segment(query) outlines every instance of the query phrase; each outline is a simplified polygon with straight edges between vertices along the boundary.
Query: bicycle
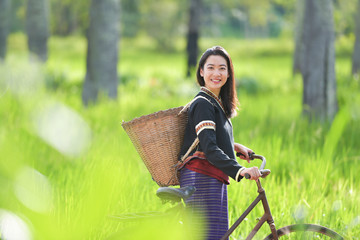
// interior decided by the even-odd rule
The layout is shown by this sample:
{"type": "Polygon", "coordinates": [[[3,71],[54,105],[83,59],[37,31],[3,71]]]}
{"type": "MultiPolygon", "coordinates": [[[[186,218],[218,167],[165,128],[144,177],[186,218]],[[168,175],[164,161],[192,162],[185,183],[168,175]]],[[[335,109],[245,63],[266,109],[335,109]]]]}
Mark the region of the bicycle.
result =
{"type": "MultiPolygon", "coordinates": [[[[258,203],[262,203],[265,212],[253,229],[249,234],[246,239],[252,239],[263,225],[266,221],[270,227],[271,233],[263,239],[268,240],[276,239],[280,238],[283,239],[287,236],[291,239],[312,239],[316,238],[321,239],[343,239],[343,237],[337,233],[335,231],[323,226],[314,224],[295,224],[276,229],[275,224],[270,209],[264,189],[261,184],[260,179],[256,181],[258,191],[258,195],[256,198],[228,230],[220,240],[224,240],[228,238],[246,217],[255,207],[258,203]]],[[[192,185],[187,187],[180,188],[160,187],[155,194],[164,202],[171,201],[179,204],[174,208],[178,208],[182,206],[182,201],[188,199],[197,190],[192,185]]],[[[270,170],[266,169],[265,170],[266,160],[264,156],[253,154],[251,158],[263,160],[259,169],[262,174],[262,178],[266,177],[270,174],[270,170]]],[[[250,175],[246,175],[245,178],[249,179],[250,175]]]]}

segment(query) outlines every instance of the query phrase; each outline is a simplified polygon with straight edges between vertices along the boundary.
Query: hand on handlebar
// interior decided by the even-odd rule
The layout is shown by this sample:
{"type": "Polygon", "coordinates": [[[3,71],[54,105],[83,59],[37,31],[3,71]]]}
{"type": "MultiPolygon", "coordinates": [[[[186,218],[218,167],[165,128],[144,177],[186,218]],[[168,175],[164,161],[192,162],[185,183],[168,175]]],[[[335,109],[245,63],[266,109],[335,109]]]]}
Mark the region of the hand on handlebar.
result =
{"type": "MultiPolygon", "coordinates": [[[[250,154],[251,160],[256,159],[260,159],[262,162],[260,168],[255,167],[245,168],[240,172],[240,175],[243,176],[248,179],[253,180],[258,180],[260,176],[261,177],[264,178],[270,174],[272,172],[268,169],[264,169],[266,165],[266,160],[264,156],[259,155],[252,153],[254,154],[250,154]]],[[[237,155],[239,154],[238,152],[237,155]]]]}
{"type": "Polygon", "coordinates": [[[241,171],[240,175],[247,178],[251,180],[258,180],[262,175],[259,170],[258,167],[251,167],[249,168],[245,168],[245,169],[241,171]]]}
{"type": "Polygon", "coordinates": [[[250,161],[254,159],[252,155],[256,153],[252,152],[247,153],[247,156],[244,154],[240,152],[238,152],[237,151],[236,156],[240,158],[240,159],[247,160],[248,163],[250,163],[250,161]]]}
{"type": "Polygon", "coordinates": [[[237,156],[244,160],[247,160],[248,163],[250,163],[250,160],[253,160],[252,155],[254,154],[253,150],[250,149],[240,144],[236,143],[234,143],[234,149],[236,152],[236,156],[237,156]]]}

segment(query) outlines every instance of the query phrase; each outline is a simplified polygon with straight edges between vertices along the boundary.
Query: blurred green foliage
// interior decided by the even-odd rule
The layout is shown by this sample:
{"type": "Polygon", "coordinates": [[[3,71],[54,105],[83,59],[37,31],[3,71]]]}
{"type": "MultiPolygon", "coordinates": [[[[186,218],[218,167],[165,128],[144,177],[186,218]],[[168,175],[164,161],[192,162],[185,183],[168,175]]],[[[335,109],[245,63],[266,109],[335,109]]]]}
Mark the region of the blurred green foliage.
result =
{"type": "MultiPolygon", "coordinates": [[[[185,68],[184,43],[182,39],[176,40],[174,52],[157,52],[155,43],[146,38],[122,39],[119,66],[119,99],[113,102],[103,97],[97,105],[84,108],[81,102],[81,89],[85,71],[86,40],[82,37],[50,38],[49,46],[51,54],[47,63],[41,66],[28,62],[24,34],[10,35],[8,58],[0,67],[0,218],[5,219],[16,216],[23,221],[13,227],[24,234],[28,233],[34,239],[169,239],[169,235],[177,239],[191,239],[191,230],[176,223],[175,216],[147,221],[116,221],[108,216],[116,214],[157,211],[166,209],[155,195],[157,187],[126,134],[121,127],[121,120],[128,120],[157,111],[186,104],[198,91],[194,77],[184,78],[185,68]],[[78,117],[91,129],[89,144],[76,154],[70,155],[60,149],[41,130],[44,123],[52,124],[47,133],[54,131],[57,140],[69,147],[68,142],[82,139],[75,136],[78,117]],[[36,208],[36,199],[46,200],[49,208],[36,208]],[[38,186],[46,186],[52,191],[39,191],[38,186]]],[[[267,194],[277,227],[302,221],[319,224],[332,228],[348,239],[355,239],[360,235],[359,212],[360,181],[358,177],[360,154],[360,111],[359,80],[349,76],[351,40],[338,41],[336,66],[339,104],[341,110],[332,124],[309,123],[301,117],[302,82],[299,76],[292,76],[291,68],[293,44],[291,39],[242,40],[227,38],[203,38],[200,42],[201,50],[213,45],[223,45],[233,58],[241,108],[237,117],[232,119],[235,140],[251,148],[257,153],[265,156],[272,174],[262,182],[267,194]]],[[[256,195],[255,183],[245,180],[240,183],[232,182],[229,187],[229,215],[232,223],[256,195]]],[[[256,208],[234,236],[241,239],[252,227],[261,213],[261,208],[256,208]]],[[[259,237],[266,236],[269,230],[265,225],[259,233],[259,237]]]]}
{"type": "MultiPolygon", "coordinates": [[[[257,1],[243,0],[239,1],[231,0],[226,0],[219,2],[204,0],[201,12],[201,37],[208,37],[266,38],[271,37],[292,36],[295,28],[295,0],[285,1],[286,0],[257,1]]],[[[147,36],[156,43],[158,48],[169,51],[174,50],[174,44],[178,38],[184,38],[187,32],[189,1],[162,0],[158,1],[138,0],[121,0],[120,20],[121,24],[121,36],[126,37],[147,36]]],[[[88,26],[89,1],[83,0],[76,1],[62,0],[50,0],[50,24],[51,34],[59,36],[80,35],[85,36],[88,26]]],[[[338,37],[345,36],[352,36],[354,31],[354,17],[356,0],[349,0],[345,1],[334,1],[334,16],[336,33],[338,37]]],[[[23,0],[12,0],[11,25],[12,32],[24,31],[26,9],[23,0]]]]}

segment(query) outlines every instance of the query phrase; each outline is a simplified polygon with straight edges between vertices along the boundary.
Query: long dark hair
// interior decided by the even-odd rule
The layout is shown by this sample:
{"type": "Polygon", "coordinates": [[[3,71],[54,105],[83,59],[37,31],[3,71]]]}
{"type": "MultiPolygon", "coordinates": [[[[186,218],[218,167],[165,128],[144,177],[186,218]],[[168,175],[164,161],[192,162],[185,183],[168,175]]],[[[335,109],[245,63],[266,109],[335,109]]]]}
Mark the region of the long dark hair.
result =
{"type": "Polygon", "coordinates": [[[229,76],[226,83],[221,89],[219,97],[222,101],[226,116],[229,118],[236,116],[239,102],[237,97],[235,79],[234,74],[234,70],[231,58],[230,56],[224,48],[220,46],[215,46],[206,50],[200,58],[196,74],[198,83],[201,86],[205,86],[205,82],[203,78],[200,74],[200,69],[204,70],[204,65],[208,57],[212,55],[218,55],[224,57],[227,63],[229,76]]]}

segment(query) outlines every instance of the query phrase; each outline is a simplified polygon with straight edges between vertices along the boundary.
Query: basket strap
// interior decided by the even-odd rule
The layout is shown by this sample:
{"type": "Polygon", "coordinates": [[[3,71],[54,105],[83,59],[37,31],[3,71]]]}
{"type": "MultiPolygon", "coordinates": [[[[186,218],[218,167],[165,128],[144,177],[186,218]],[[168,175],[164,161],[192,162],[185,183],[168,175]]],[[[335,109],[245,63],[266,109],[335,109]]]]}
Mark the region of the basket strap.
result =
{"type": "Polygon", "coordinates": [[[167,185],[171,184],[170,183],[173,179],[175,176],[176,181],[179,182],[177,173],[180,169],[182,165],[188,156],[192,151],[199,143],[199,139],[197,137],[189,148],[187,152],[181,157],[180,161],[179,161],[171,168],[175,168],[176,172],[175,170],[174,176],[171,177],[167,185]]]}
{"type": "Polygon", "coordinates": [[[193,102],[194,102],[198,99],[201,98],[206,100],[210,103],[211,103],[210,100],[209,101],[206,97],[202,96],[198,96],[196,97],[191,101],[184,106],[183,109],[177,114],[179,115],[185,112],[186,112],[193,102]]]}
{"type": "MultiPolygon", "coordinates": [[[[181,157],[180,162],[183,162],[188,156],[196,147],[199,143],[199,140],[197,136],[194,141],[185,154],[181,157]]],[[[206,100],[211,104],[210,100],[203,96],[198,96],[194,98],[194,99],[184,106],[184,108],[178,113],[180,114],[188,110],[192,103],[196,101],[196,100],[201,98],[206,100]]]]}
{"type": "Polygon", "coordinates": [[[189,148],[185,154],[185,156],[184,154],[181,158],[181,162],[183,162],[188,156],[196,147],[199,143],[199,141],[198,137],[197,137],[189,148]]]}
{"type": "MultiPolygon", "coordinates": [[[[178,163],[173,166],[175,169],[180,170],[178,169],[177,169],[185,160],[188,156],[196,147],[199,143],[199,139],[197,136],[195,139],[185,154],[186,155],[183,155],[178,163]]],[[[194,102],[198,99],[201,98],[206,100],[211,104],[210,100],[203,96],[197,96],[191,101],[183,107],[183,109],[177,114],[179,115],[187,111],[193,102],[194,102]]],[[[178,182],[178,177],[176,173],[175,174],[175,178],[178,182]]],[[[173,178],[173,177],[169,180],[168,184],[170,183],[173,178]]]]}

